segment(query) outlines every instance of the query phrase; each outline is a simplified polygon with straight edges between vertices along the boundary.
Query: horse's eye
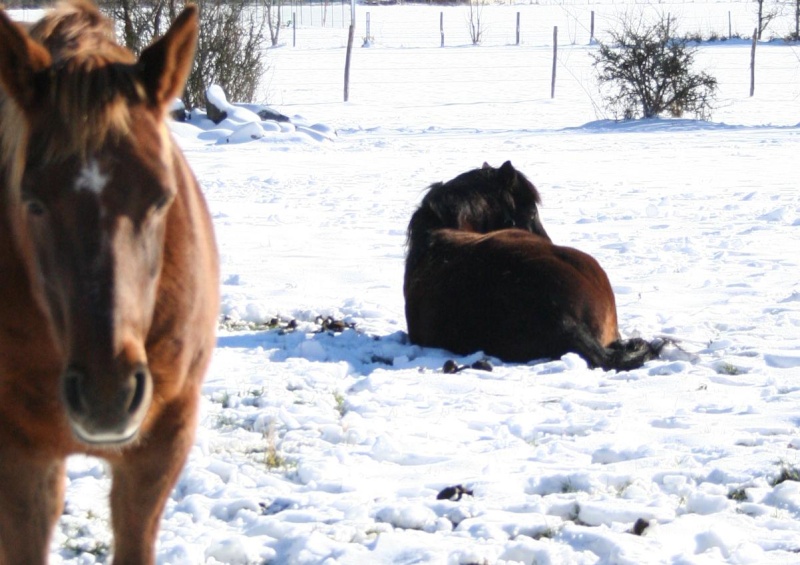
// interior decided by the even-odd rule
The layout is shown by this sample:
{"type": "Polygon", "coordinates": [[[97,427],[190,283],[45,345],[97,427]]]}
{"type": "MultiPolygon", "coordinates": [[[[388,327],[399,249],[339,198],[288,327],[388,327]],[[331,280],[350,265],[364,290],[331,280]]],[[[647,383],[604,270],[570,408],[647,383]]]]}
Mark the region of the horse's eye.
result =
{"type": "Polygon", "coordinates": [[[164,208],[170,201],[171,200],[169,195],[165,194],[164,194],[155,202],[154,207],[155,210],[160,210],[164,208]]]}
{"type": "Polygon", "coordinates": [[[35,199],[31,199],[26,201],[26,206],[29,213],[34,216],[40,216],[44,214],[45,208],[41,201],[35,199]]]}

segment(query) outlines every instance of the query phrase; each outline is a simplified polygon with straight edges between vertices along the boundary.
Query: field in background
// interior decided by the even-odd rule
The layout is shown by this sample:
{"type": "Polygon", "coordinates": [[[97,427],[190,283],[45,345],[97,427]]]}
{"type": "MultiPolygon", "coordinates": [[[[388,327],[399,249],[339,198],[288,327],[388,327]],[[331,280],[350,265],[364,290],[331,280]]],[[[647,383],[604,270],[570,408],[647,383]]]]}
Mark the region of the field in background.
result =
{"type": "MultiPolygon", "coordinates": [[[[596,11],[596,36],[611,28],[622,14],[633,11],[655,17],[665,11],[679,18],[683,29],[708,37],[711,31],[723,35],[731,11],[734,32],[751,36],[755,22],[754,2],[723,2],[714,4],[667,4],[493,5],[482,8],[486,37],[479,47],[471,44],[467,29],[468,7],[437,7],[421,5],[357,6],[356,40],[352,56],[349,95],[349,103],[386,106],[389,123],[402,123],[406,111],[425,112],[441,104],[462,105],[464,126],[491,127],[476,122],[471,104],[491,104],[498,108],[492,115],[498,127],[563,127],[611,117],[604,110],[589,57],[596,47],[589,42],[589,12],[596,11]],[[559,26],[555,98],[550,100],[554,24],[559,26]],[[362,47],[366,14],[370,13],[371,47],[362,47]],[[446,47],[439,47],[439,14],[444,13],[446,47]],[[515,45],[515,13],[521,12],[521,42],[515,45]],[[548,111],[552,105],[569,107],[569,112],[548,111]],[[569,115],[568,124],[559,119],[569,115]]],[[[762,42],[757,46],[755,96],[749,97],[751,42],[745,38],[702,42],[697,58],[698,67],[709,71],[719,80],[719,94],[712,120],[732,124],[767,124],[794,125],[796,119],[787,124],[785,106],[797,104],[800,87],[800,48],[784,41],[762,42]]],[[[281,45],[267,53],[269,71],[264,78],[263,96],[269,103],[289,110],[305,111],[304,106],[342,102],[347,30],[336,26],[303,25],[282,30],[281,45]]],[[[786,33],[792,23],[788,16],[773,23],[766,33],[786,33]]],[[[333,4],[328,15],[340,13],[341,5],[333,4]]]]}

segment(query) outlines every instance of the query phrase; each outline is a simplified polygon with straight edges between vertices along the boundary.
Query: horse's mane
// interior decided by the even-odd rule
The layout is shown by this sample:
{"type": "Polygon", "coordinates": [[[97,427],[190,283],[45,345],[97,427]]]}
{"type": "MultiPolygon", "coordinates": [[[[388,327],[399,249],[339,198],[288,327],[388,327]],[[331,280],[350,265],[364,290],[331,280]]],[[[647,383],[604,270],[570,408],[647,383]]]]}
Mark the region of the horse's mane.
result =
{"type": "Polygon", "coordinates": [[[408,260],[413,262],[418,255],[423,253],[431,231],[444,228],[465,229],[486,234],[485,223],[490,220],[496,220],[498,216],[523,208],[532,208],[541,203],[541,198],[538,191],[525,175],[514,168],[509,161],[499,168],[486,166],[465,172],[445,183],[437,182],[431,185],[419,206],[412,216],[407,231],[408,260]]]}
{"type": "Polygon", "coordinates": [[[45,126],[37,128],[28,141],[21,132],[28,131],[30,116],[26,116],[0,92],[0,133],[3,137],[3,149],[8,160],[16,142],[10,136],[22,143],[29,142],[28,155],[47,162],[55,161],[78,154],[83,155],[99,148],[112,135],[123,135],[128,131],[130,120],[129,105],[145,101],[145,95],[134,74],[135,56],[115,42],[113,24],[102,15],[94,5],[85,0],[66,0],[59,3],[28,30],[29,36],[44,46],[52,57],[52,66],[36,75],[38,91],[43,98],[38,106],[43,110],[32,119],[45,126]]]}

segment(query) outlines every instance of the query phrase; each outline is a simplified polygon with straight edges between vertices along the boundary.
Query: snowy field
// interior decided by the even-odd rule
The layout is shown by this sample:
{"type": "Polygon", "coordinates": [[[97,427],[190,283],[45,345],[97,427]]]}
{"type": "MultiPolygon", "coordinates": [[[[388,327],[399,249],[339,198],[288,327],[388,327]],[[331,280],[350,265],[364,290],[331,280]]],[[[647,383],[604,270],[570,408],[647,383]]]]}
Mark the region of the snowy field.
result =
{"type": "MultiPolygon", "coordinates": [[[[374,46],[354,51],[349,103],[342,102],[345,33],[339,28],[298,27],[297,48],[286,29],[282,47],[270,50],[263,91],[274,108],[292,117],[296,125],[254,124],[242,115],[215,128],[198,118],[173,128],[205,190],[215,222],[222,261],[222,312],[217,350],[203,390],[202,418],[195,448],[165,511],[158,550],[159,564],[449,564],[800,564],[800,402],[800,193],[797,188],[800,114],[797,48],[775,42],[758,45],[756,97],[749,98],[749,42],[704,44],[698,61],[721,81],[713,123],[671,120],[619,124],[606,120],[593,80],[587,36],[560,46],[556,98],[550,99],[550,31],[518,46],[505,38],[473,48],[466,39],[438,48],[438,18],[429,43],[404,44],[397,36],[439,14],[425,6],[370,7],[374,46]],[[542,222],[555,242],[580,248],[598,258],[613,282],[623,336],[669,337],[678,343],[641,369],[621,373],[592,370],[576,355],[522,365],[493,362],[493,372],[468,369],[452,375],[441,372],[448,358],[464,366],[481,359],[407,344],[402,292],[405,227],[426,186],[489,162],[497,167],[507,159],[528,175],[542,192],[542,222]],[[459,500],[436,499],[441,490],[460,485],[467,491],[459,500]]],[[[99,460],[70,459],[66,510],[53,540],[51,562],[74,565],[110,562],[107,478],[99,460]]],[[[730,10],[749,18],[754,4],[680,4],[693,23],[730,10]]],[[[447,20],[465,25],[463,8],[445,8],[447,20]]],[[[491,13],[512,17],[516,7],[491,7],[491,13]]],[[[741,23],[740,33],[752,33],[753,23],[741,23]]],[[[595,5],[607,14],[620,5],[595,5]]]]}

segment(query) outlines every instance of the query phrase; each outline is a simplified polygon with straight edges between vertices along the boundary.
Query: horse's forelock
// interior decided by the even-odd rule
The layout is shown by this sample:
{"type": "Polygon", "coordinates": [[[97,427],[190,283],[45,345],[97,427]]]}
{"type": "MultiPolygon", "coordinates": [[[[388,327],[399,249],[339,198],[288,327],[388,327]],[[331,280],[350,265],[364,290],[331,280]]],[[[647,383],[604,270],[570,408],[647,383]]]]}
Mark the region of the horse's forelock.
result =
{"type": "Polygon", "coordinates": [[[46,47],[52,56],[53,66],[40,74],[44,111],[33,117],[40,126],[35,133],[36,151],[42,160],[56,160],[70,155],[91,153],[102,146],[111,135],[126,135],[130,124],[129,105],[144,102],[145,96],[134,70],[135,57],[127,50],[115,43],[113,25],[91,4],[83,0],[61,2],[30,30],[31,37],[46,47]]]}
{"type": "Polygon", "coordinates": [[[62,52],[66,54],[87,49],[92,44],[110,42],[115,43],[115,36],[113,23],[102,15],[94,4],[85,0],[59,1],[54,7],[45,13],[44,17],[31,25],[29,29],[30,36],[45,45],[52,54],[57,55],[62,52]]]}

